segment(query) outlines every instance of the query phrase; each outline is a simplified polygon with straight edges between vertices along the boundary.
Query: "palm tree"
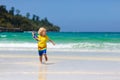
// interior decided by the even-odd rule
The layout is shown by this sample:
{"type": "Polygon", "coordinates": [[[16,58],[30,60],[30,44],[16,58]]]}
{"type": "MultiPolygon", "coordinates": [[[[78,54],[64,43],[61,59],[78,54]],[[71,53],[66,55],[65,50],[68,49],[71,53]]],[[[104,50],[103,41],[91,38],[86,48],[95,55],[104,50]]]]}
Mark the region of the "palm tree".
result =
{"type": "Polygon", "coordinates": [[[27,11],[26,16],[29,20],[30,15],[29,11],[28,13],[27,11]]]}
{"type": "Polygon", "coordinates": [[[11,7],[11,9],[9,11],[10,14],[13,15],[14,15],[15,8],[13,7],[11,7]]]}
{"type": "Polygon", "coordinates": [[[36,19],[36,15],[33,15],[32,20],[35,21],[36,19]]]}
{"type": "Polygon", "coordinates": [[[4,5],[0,5],[0,12],[7,13],[9,11],[6,10],[6,6],[4,5]]]}
{"type": "Polygon", "coordinates": [[[17,9],[16,12],[17,16],[18,15],[20,14],[20,10],[17,9]]]}
{"type": "Polygon", "coordinates": [[[39,21],[39,16],[36,16],[36,21],[39,21]]]}

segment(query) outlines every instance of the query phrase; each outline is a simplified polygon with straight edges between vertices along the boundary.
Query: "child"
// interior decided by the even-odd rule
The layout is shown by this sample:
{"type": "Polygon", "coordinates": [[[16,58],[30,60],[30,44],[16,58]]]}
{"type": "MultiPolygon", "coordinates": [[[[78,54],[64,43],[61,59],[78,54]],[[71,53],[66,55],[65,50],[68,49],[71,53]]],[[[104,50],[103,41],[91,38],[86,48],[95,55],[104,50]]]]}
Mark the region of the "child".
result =
{"type": "Polygon", "coordinates": [[[33,38],[37,40],[38,42],[38,49],[40,62],[42,63],[42,57],[44,56],[46,61],[48,61],[48,58],[46,53],[47,47],[47,41],[49,41],[54,45],[56,44],[51,40],[49,38],[46,34],[46,29],[43,27],[41,27],[38,31],[38,36],[36,36],[36,35],[33,31],[32,34],[33,38]]]}

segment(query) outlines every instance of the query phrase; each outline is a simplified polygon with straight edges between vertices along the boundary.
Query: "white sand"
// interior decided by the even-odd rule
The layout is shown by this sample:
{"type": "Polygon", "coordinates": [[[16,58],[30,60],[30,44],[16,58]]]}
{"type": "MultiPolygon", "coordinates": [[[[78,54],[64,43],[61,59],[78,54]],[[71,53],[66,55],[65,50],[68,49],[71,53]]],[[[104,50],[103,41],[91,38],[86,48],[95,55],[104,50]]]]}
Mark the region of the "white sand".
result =
{"type": "Polygon", "coordinates": [[[75,52],[77,53],[69,52],[65,52],[55,51],[57,52],[51,51],[53,52],[49,51],[48,52],[49,61],[45,64],[40,65],[37,53],[37,51],[0,51],[0,80],[120,80],[120,53],[116,53],[96,52],[75,52]]]}

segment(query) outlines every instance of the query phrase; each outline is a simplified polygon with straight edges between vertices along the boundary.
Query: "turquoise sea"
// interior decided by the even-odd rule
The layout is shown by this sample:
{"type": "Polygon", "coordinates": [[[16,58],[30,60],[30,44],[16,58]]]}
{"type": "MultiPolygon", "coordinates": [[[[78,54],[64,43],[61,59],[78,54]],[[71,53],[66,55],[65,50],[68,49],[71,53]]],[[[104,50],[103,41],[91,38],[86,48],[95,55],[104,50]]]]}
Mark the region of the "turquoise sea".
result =
{"type": "MultiPolygon", "coordinates": [[[[103,50],[112,51],[120,51],[120,32],[48,32],[47,34],[51,40],[52,39],[56,44],[56,46],[51,45],[53,44],[48,43],[48,48],[51,49],[51,48],[54,49],[65,49],[69,50],[88,51],[92,50],[93,51],[105,51],[103,50]]],[[[2,49],[7,48],[7,49],[11,48],[14,49],[37,48],[37,41],[34,40],[31,35],[31,32],[18,33],[18,32],[13,33],[11,32],[1,32],[0,35],[0,48],[2,49]]]]}

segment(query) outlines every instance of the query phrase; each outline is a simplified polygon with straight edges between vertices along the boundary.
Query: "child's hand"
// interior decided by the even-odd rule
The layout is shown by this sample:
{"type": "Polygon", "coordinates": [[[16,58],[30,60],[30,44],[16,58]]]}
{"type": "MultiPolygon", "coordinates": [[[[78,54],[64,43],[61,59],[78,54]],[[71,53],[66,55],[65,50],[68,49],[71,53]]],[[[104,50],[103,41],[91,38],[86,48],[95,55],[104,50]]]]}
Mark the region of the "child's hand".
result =
{"type": "Polygon", "coordinates": [[[34,39],[35,37],[35,32],[32,32],[32,35],[34,39]]]}
{"type": "Polygon", "coordinates": [[[32,33],[33,37],[35,33],[33,31],[32,33]]]}
{"type": "Polygon", "coordinates": [[[55,47],[55,44],[52,40],[48,40],[54,45],[55,47]]]}
{"type": "Polygon", "coordinates": [[[54,46],[57,44],[53,43],[54,46]]]}

